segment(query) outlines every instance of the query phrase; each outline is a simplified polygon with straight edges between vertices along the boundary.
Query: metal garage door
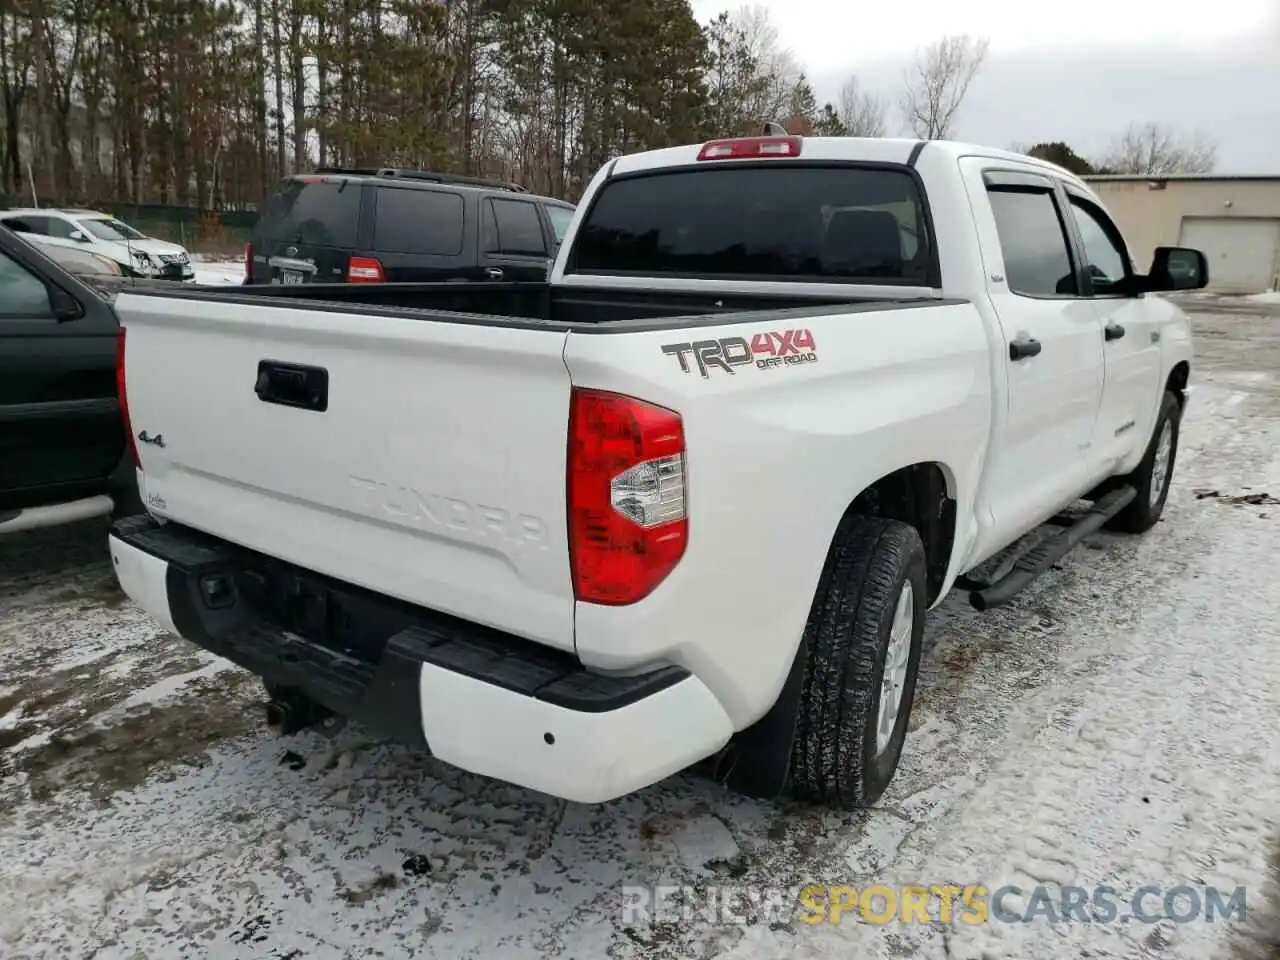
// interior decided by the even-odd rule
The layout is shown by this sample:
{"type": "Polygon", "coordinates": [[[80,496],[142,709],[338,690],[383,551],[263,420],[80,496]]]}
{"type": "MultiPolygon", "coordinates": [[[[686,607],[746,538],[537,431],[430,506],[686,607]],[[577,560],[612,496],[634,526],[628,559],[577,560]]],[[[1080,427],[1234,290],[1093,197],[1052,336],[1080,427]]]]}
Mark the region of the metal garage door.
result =
{"type": "Polygon", "coordinates": [[[1256,293],[1271,289],[1280,265],[1280,220],[1271,219],[1183,218],[1181,232],[1181,245],[1201,250],[1208,257],[1210,289],[1227,293],[1256,293]]]}

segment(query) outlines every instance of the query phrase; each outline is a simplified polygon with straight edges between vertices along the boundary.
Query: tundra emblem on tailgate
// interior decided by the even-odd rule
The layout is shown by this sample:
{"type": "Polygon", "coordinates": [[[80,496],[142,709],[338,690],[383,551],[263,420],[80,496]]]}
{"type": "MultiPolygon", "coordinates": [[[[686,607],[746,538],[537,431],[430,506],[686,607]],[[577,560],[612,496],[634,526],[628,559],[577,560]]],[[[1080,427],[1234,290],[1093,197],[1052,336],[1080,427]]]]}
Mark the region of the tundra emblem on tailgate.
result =
{"type": "Polygon", "coordinates": [[[348,482],[356,503],[365,513],[420,527],[446,530],[463,539],[492,542],[500,541],[541,550],[548,549],[547,525],[540,517],[517,513],[498,507],[469,502],[453,496],[356,476],[348,476],[348,482]]]}
{"type": "Polygon", "coordinates": [[[816,347],[812,333],[808,328],[797,330],[773,331],[754,335],[749,343],[742,336],[662,345],[662,353],[676,357],[683,372],[691,373],[688,356],[692,354],[702,378],[709,378],[709,370],[714,367],[732,375],[736,373],[735,367],[754,364],[759,370],[813,363],[817,361],[816,347]]]}

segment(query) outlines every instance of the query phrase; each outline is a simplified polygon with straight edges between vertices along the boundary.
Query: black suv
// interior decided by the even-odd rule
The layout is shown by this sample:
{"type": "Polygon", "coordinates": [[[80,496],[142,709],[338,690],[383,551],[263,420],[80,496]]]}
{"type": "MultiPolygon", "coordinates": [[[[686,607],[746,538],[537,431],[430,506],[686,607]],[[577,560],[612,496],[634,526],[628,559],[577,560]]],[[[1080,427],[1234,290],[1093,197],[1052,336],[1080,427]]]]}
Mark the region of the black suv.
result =
{"type": "Polygon", "coordinates": [[[423,282],[447,280],[508,281],[544,281],[576,208],[565,201],[531,195],[517,184],[412,170],[319,168],[315,173],[294,175],[282,181],[256,225],[252,241],[246,248],[246,284],[365,282],[423,282]]]}

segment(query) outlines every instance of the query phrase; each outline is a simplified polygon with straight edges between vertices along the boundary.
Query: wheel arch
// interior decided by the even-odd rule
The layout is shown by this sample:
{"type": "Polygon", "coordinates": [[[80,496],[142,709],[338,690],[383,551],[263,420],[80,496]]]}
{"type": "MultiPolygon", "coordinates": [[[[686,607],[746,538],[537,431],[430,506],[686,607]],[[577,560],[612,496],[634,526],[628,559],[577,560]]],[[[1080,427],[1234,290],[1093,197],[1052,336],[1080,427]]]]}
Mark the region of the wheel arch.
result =
{"type": "Polygon", "coordinates": [[[934,461],[914,463],[886,474],[867,486],[852,499],[840,519],[854,515],[898,520],[915,528],[924,546],[926,558],[930,606],[938,599],[947,578],[955,542],[957,518],[956,476],[945,464],[934,461]]]}
{"type": "MultiPolygon", "coordinates": [[[[851,517],[872,517],[899,521],[913,527],[919,535],[925,551],[928,594],[926,609],[935,602],[946,582],[955,542],[957,514],[957,486],[955,474],[947,465],[936,461],[921,461],[893,470],[864,487],[849,502],[830,532],[831,537],[816,591],[829,574],[841,533],[851,517]]],[[[801,693],[809,659],[805,645],[802,639],[794,656],[783,687],[773,705],[760,720],[736,735],[723,751],[708,762],[708,771],[713,778],[751,796],[773,798],[779,795],[789,772],[801,693]]]]}
{"type": "Polygon", "coordinates": [[[1186,400],[1186,393],[1189,382],[1190,370],[1189,361],[1183,360],[1176,363],[1172,368],[1167,378],[1165,386],[1166,391],[1173,393],[1179,404],[1179,407],[1185,410],[1186,400]]]}

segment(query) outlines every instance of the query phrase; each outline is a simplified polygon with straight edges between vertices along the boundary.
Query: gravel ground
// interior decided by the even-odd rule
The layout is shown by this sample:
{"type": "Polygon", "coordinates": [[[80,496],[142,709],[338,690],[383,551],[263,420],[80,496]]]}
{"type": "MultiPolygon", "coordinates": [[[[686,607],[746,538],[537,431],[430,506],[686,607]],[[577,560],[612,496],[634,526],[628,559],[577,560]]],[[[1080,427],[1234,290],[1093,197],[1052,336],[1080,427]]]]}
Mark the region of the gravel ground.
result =
{"type": "Polygon", "coordinates": [[[1280,576],[1280,305],[1191,297],[1200,356],[1165,521],[1144,538],[1096,535],[1010,607],[979,615],[956,594],[933,613],[904,765],[878,810],[853,814],[741,801],[694,777],[677,777],[616,803],[579,807],[454,770],[405,748],[372,742],[350,727],[332,741],[313,733],[274,739],[262,728],[256,681],[162,631],[116,589],[99,523],[0,539],[0,955],[18,957],[183,957],[698,958],[1183,958],[1276,958],[1264,942],[1274,924],[1263,882],[1280,827],[1280,576]],[[1251,923],[954,923],[805,925],[747,911],[751,923],[623,921],[621,884],[788,886],[804,883],[1047,886],[1246,886],[1251,923]]]}

